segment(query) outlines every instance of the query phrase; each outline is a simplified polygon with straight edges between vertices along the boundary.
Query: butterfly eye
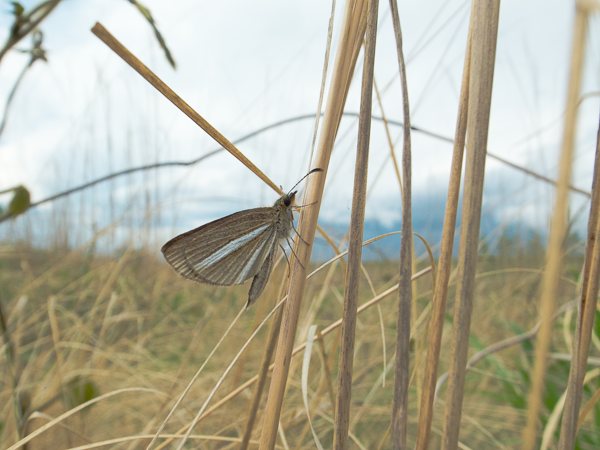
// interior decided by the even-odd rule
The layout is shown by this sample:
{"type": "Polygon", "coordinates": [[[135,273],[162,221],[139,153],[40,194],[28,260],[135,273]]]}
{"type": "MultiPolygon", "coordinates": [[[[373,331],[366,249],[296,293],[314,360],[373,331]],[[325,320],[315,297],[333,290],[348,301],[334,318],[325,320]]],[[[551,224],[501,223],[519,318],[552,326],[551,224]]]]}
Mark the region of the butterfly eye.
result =
{"type": "Polygon", "coordinates": [[[290,206],[291,202],[291,198],[288,196],[286,196],[283,201],[285,206],[288,207],[290,206]]]}

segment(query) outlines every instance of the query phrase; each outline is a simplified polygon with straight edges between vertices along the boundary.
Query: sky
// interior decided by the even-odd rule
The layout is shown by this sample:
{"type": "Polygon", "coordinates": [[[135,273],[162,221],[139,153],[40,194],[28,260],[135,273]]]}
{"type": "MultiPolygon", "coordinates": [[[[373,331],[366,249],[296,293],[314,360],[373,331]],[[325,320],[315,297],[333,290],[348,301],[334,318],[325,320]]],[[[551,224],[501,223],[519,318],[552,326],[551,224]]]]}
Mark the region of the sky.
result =
{"type": "MultiPolygon", "coordinates": [[[[145,0],[177,62],[176,71],[168,65],[146,21],[126,0],[72,0],[63,2],[42,25],[49,63],[37,63],[27,74],[14,101],[5,132],[0,138],[0,190],[19,184],[29,187],[34,201],[117,170],[155,162],[194,159],[219,146],[141,78],[89,31],[98,21],[231,141],[280,120],[317,112],[331,2],[225,1],[214,2],[145,0]]],[[[278,197],[268,187],[225,151],[193,167],[160,170],[122,178],[43,207],[8,226],[16,238],[22,230],[53,233],[58,229],[81,240],[108,226],[125,236],[140,228],[151,230],[149,241],[157,241],[237,210],[270,204],[278,197]]],[[[562,131],[574,9],[573,1],[503,1],[501,8],[488,150],[513,162],[555,178],[562,131]]],[[[454,131],[470,2],[433,0],[417,2],[399,1],[413,125],[451,138],[454,131]]],[[[488,158],[484,209],[500,222],[520,221],[535,227],[547,227],[554,189],[488,158]]],[[[239,144],[239,148],[276,183],[288,188],[307,172],[314,124],[313,118],[271,129],[239,144]]],[[[600,29],[598,13],[589,23],[583,93],[588,95],[580,107],[573,184],[589,191],[600,100],[600,29]]],[[[347,223],[350,212],[357,120],[348,116],[342,123],[331,162],[321,216],[324,222],[347,223]]],[[[393,226],[400,218],[399,190],[390,161],[384,128],[380,122],[372,123],[367,218],[393,226]]],[[[415,132],[412,137],[414,191],[416,200],[445,195],[452,146],[415,132]]],[[[382,94],[383,111],[388,118],[402,120],[400,84],[388,2],[380,2],[375,77],[382,94]]],[[[15,50],[0,62],[0,105],[28,58],[15,50]]],[[[346,106],[348,112],[359,111],[360,61],[346,106]]],[[[7,35],[11,21],[9,1],[0,2],[0,39],[7,35]]],[[[336,2],[331,68],[345,2],[336,2]]],[[[584,208],[587,199],[573,195],[573,214],[584,208]]],[[[401,128],[391,129],[399,153],[401,128]]],[[[381,115],[381,108],[375,102],[372,113],[381,115]]],[[[578,215],[579,224],[585,224],[585,214],[578,215]]],[[[27,8],[38,2],[22,1],[27,8]]]]}

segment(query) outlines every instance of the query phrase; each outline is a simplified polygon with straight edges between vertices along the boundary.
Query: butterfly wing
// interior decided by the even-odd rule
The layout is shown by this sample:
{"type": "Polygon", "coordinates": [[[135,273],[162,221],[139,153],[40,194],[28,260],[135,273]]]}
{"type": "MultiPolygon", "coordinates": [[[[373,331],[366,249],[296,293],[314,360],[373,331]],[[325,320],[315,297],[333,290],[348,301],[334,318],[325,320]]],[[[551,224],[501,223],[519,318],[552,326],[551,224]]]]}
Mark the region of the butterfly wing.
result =
{"type": "Polygon", "coordinates": [[[256,275],[276,244],[276,215],[272,206],[241,211],[209,223],[175,237],[165,244],[161,249],[165,258],[180,275],[199,282],[221,285],[239,284],[256,275]]]}
{"type": "Polygon", "coordinates": [[[277,250],[277,246],[273,246],[266,258],[262,266],[253,279],[249,292],[246,307],[247,309],[258,298],[264,289],[266,285],[273,267],[275,259],[275,255],[277,250]]]}

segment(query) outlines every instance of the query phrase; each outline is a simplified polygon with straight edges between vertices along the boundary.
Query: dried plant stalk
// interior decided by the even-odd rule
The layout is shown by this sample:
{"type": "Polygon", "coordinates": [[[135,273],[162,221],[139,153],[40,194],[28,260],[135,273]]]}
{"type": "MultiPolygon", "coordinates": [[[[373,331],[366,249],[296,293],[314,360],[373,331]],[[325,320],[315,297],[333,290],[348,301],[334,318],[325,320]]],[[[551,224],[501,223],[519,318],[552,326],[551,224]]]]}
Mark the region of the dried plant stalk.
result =
{"type": "Polygon", "coordinates": [[[420,405],[418,430],[416,442],[416,450],[426,450],[428,446],[433,414],[433,405],[435,396],[437,372],[440,352],[444,318],[446,307],[448,285],[452,266],[452,257],[459,197],[467,123],[469,91],[470,57],[470,38],[473,15],[471,15],[470,24],[464,63],[452,158],[443,229],[433,295],[431,316],[428,326],[428,346],[425,369],[423,376],[423,388],[420,405]]]}
{"type": "MultiPolygon", "coordinates": [[[[282,315],[281,308],[276,314],[274,321],[271,324],[265,350],[258,375],[258,380],[253,399],[250,406],[246,421],[245,430],[239,450],[245,450],[249,447],[250,440],[256,419],[258,409],[269,371],[271,361],[279,333],[282,315]]],[[[278,298],[282,296],[280,294],[278,298]]]]}
{"type": "Polygon", "coordinates": [[[362,0],[356,0],[347,2],[344,24],[340,44],[336,58],[316,159],[315,166],[323,169],[323,173],[318,173],[309,180],[303,204],[311,204],[311,207],[303,208],[300,216],[298,230],[303,239],[296,238],[295,253],[298,257],[294,259],[291,273],[288,299],[285,304],[275,360],[275,368],[269,390],[259,448],[265,450],[274,448],[293,346],[306,277],[306,268],[309,262],[325,180],[330,158],[358,53],[366,26],[366,2],[362,0]]]}
{"type": "Polygon", "coordinates": [[[410,373],[409,367],[411,323],[412,287],[411,277],[412,269],[412,213],[411,198],[412,194],[411,163],[410,113],[406,71],[402,46],[402,35],[398,9],[396,0],[390,0],[390,5],[396,45],[402,91],[403,111],[403,144],[402,167],[402,218],[399,283],[399,294],[396,343],[394,396],[392,410],[392,445],[394,449],[406,449],[408,414],[408,394],[410,373]]]}
{"type": "Polygon", "coordinates": [[[570,449],[574,447],[578,423],[578,418],[581,401],[582,387],[586,367],[598,296],[598,284],[600,276],[600,244],[598,240],[600,236],[600,123],[597,136],[590,211],[589,216],[585,260],[583,271],[583,278],[575,338],[573,342],[572,359],[562,420],[559,448],[564,449],[570,449]]]}
{"type": "Polygon", "coordinates": [[[241,162],[273,189],[280,194],[282,190],[272,181],[223,135],[159,78],[155,74],[103,27],[100,23],[96,23],[91,31],[118,55],[170,101],[215,140],[241,162]]]}
{"type": "MultiPolygon", "coordinates": [[[[562,264],[562,247],[567,228],[568,202],[568,187],[571,177],[579,95],[582,75],[585,40],[587,24],[587,10],[577,1],[577,7],[573,35],[570,70],[565,118],[555,203],[549,236],[545,269],[542,280],[540,299],[540,313],[541,327],[536,339],[535,350],[535,359],[532,377],[532,384],[528,398],[527,422],[523,432],[523,450],[532,450],[536,447],[537,430],[541,405],[548,352],[550,345],[552,329],[552,323],[551,319],[554,312],[562,264]]],[[[573,364],[578,364],[577,360],[573,360],[573,364]]]]}
{"type": "Polygon", "coordinates": [[[369,0],[365,45],[359,121],[352,207],[350,226],[348,253],[348,263],[346,269],[345,292],[341,339],[341,348],[338,377],[338,390],[336,400],[333,443],[333,448],[343,450],[348,447],[348,438],[355,335],[359,285],[362,263],[362,246],[366,200],[372,105],[373,79],[377,29],[378,0],[369,0]]]}
{"type": "Polygon", "coordinates": [[[477,261],[482,197],[492,90],[498,25],[499,1],[476,1],[472,5],[474,17],[471,38],[471,53],[467,140],[467,151],[461,231],[458,264],[458,273],[452,342],[453,353],[449,373],[449,381],[442,447],[448,450],[457,448],[463,396],[472,309],[477,261]]]}

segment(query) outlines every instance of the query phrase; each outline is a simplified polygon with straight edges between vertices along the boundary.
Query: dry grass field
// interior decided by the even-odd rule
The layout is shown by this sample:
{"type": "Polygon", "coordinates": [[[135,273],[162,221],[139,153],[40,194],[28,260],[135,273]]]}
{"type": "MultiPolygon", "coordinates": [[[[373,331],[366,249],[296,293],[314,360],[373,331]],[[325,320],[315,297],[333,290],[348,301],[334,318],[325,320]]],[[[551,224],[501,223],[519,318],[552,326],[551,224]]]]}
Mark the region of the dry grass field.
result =
{"type": "MultiPolygon", "coordinates": [[[[0,281],[10,334],[3,361],[8,380],[16,382],[16,390],[6,383],[2,393],[2,448],[7,447],[15,437],[17,392],[27,435],[66,412],[73,413],[28,443],[28,448],[88,448],[105,441],[108,448],[143,448],[144,444],[134,436],[153,433],[191,377],[202,366],[245,301],[246,287],[219,288],[199,285],[178,277],[167,265],[146,253],[127,251],[107,258],[78,250],[43,252],[24,246],[2,246],[0,281]],[[89,401],[97,401],[78,412],[73,409],[89,401]]],[[[468,448],[518,448],[533,364],[533,334],[526,334],[536,326],[536,295],[540,284],[544,253],[510,242],[496,255],[483,256],[477,278],[477,289],[470,342],[471,356],[480,351],[485,355],[467,372],[461,441],[468,448]],[[494,352],[493,346],[514,335],[524,337],[494,352]]],[[[357,324],[351,431],[353,448],[389,448],[389,405],[392,394],[395,323],[397,291],[393,291],[358,316],[357,324]]],[[[305,349],[292,359],[277,448],[315,448],[302,395],[306,394],[313,427],[324,445],[332,439],[335,383],[340,347],[338,326],[313,346],[305,392],[301,378],[305,349]]],[[[236,448],[243,433],[255,385],[237,390],[258,373],[269,335],[269,323],[263,327],[237,361],[208,406],[210,413],[195,426],[190,448],[236,448]]],[[[553,337],[541,422],[553,443],[558,433],[552,418],[559,407],[569,369],[569,354],[575,326],[576,302],[582,258],[580,244],[573,248],[561,286],[561,304],[553,324],[553,337]]],[[[180,433],[203,404],[228,365],[272,307],[284,273],[280,263],[263,298],[240,319],[216,351],[163,432],[180,433]]],[[[325,331],[342,316],[344,264],[336,261],[320,267],[308,284],[296,342],[301,345],[311,324],[325,331]]],[[[416,429],[416,410],[427,335],[426,324],[431,304],[432,275],[428,273],[415,282],[415,327],[411,341],[410,428],[416,429]]],[[[364,265],[377,295],[398,284],[397,262],[373,263],[364,265]]],[[[593,449],[599,446],[600,409],[593,401],[578,435],[578,449],[593,449]]],[[[438,447],[442,424],[445,385],[441,385],[435,408],[431,446],[438,447]]],[[[591,370],[584,391],[584,404],[600,387],[597,370],[591,370]]],[[[450,352],[447,332],[442,345],[440,374],[446,373],[450,352]]],[[[361,299],[370,300],[374,296],[365,277],[361,286],[361,299]]],[[[599,356],[597,346],[589,356],[594,367],[599,356]]],[[[429,266],[426,258],[419,262],[418,269],[429,266]]],[[[451,328],[451,316],[446,316],[445,327],[451,328]]],[[[597,326],[593,343],[600,343],[597,326]]],[[[414,445],[414,431],[408,441],[414,445]]]]}

